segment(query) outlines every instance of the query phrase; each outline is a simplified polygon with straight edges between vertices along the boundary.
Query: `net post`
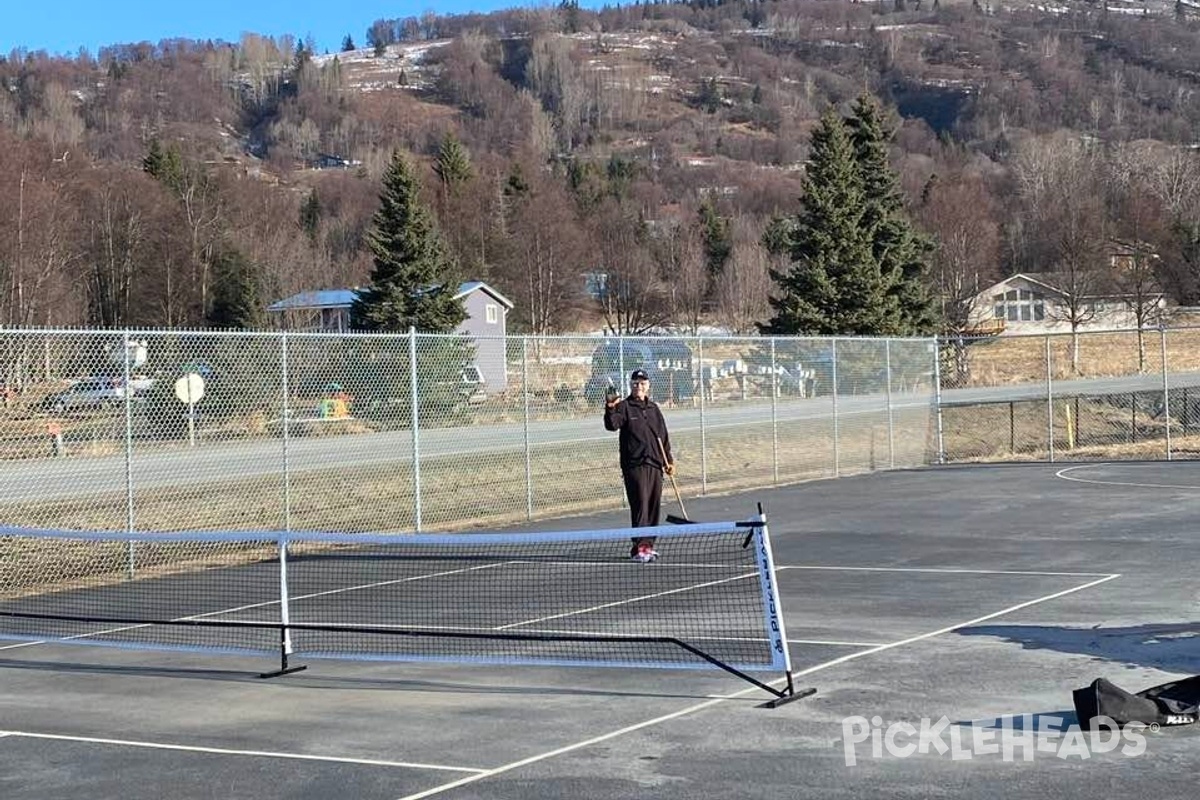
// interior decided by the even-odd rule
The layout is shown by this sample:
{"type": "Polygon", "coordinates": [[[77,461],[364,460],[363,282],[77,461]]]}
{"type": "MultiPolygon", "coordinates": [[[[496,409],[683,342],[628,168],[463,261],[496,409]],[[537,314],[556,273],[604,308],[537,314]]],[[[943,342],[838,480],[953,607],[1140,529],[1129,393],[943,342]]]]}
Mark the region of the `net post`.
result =
{"type": "Polygon", "coordinates": [[[774,708],[792,701],[815,694],[816,688],[795,689],[793,671],[778,586],[766,515],[760,501],[757,514],[752,521],[757,523],[752,529],[751,536],[760,573],[760,584],[762,588],[764,607],[764,624],[768,641],[784,673],[785,687],[775,693],[775,697],[761,707],[774,708]]]}
{"type": "Polygon", "coordinates": [[[289,540],[286,533],[282,533],[278,539],[280,594],[280,622],[279,626],[280,640],[280,666],[278,670],[260,673],[258,677],[265,679],[293,673],[305,670],[307,665],[289,666],[289,657],[293,652],[293,648],[290,633],[290,612],[287,573],[287,553],[289,540]]]}

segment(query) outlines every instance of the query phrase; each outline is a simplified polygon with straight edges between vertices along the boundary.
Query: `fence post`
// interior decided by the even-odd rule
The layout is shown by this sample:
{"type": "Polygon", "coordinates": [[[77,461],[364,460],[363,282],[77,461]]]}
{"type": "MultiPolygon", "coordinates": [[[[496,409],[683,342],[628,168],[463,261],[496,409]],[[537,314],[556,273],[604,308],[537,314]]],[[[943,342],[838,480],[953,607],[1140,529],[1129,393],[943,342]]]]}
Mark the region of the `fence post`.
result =
{"type": "MultiPolygon", "coordinates": [[[[128,329],[124,329],[122,336],[123,386],[125,424],[124,428],[126,493],[126,531],[130,534],[134,533],[135,525],[132,434],[132,406],[133,394],[131,385],[130,352],[130,337],[128,329]]],[[[128,577],[133,579],[135,571],[135,546],[132,539],[127,542],[128,570],[128,577]]]]}
{"type": "Polygon", "coordinates": [[[284,496],[284,531],[290,533],[291,513],[290,456],[289,452],[290,438],[290,385],[288,340],[286,330],[281,334],[282,427],[282,445],[284,496]]]}
{"type": "Polygon", "coordinates": [[[771,337],[771,360],[772,394],[771,407],[772,429],[773,479],[774,486],[779,484],[779,456],[778,423],[777,419],[779,386],[776,344],[776,339],[771,337]]]}
{"type": "Polygon", "coordinates": [[[886,339],[885,345],[886,381],[887,379],[886,391],[888,434],[889,460],[889,468],[895,468],[894,447],[894,423],[892,389],[892,376],[890,350],[890,339],[886,339]]]}
{"type": "Polygon", "coordinates": [[[1052,366],[1051,338],[1048,334],[1045,338],[1045,362],[1048,411],[1048,456],[1050,464],[1055,462],[1054,439],[1054,412],[1052,366]]]}
{"type": "Polygon", "coordinates": [[[414,325],[409,328],[410,394],[411,409],[410,414],[410,422],[412,443],[414,510],[414,523],[415,531],[419,533],[422,529],[422,501],[419,434],[419,411],[418,406],[419,400],[417,363],[416,332],[414,325]]]}
{"type": "Polygon", "coordinates": [[[626,374],[625,363],[625,339],[623,334],[618,334],[619,360],[619,368],[620,372],[619,379],[622,390],[622,396],[627,396],[630,390],[630,385],[626,374]]]}
{"type": "Polygon", "coordinates": [[[1172,460],[1171,431],[1171,419],[1169,389],[1169,382],[1167,366],[1166,337],[1166,329],[1164,325],[1159,325],[1160,339],[1164,404],[1164,414],[1166,430],[1166,457],[1168,461],[1172,460]]]}
{"type": "Polygon", "coordinates": [[[526,484],[527,500],[527,520],[533,520],[533,493],[531,459],[530,424],[530,399],[528,353],[528,336],[522,336],[522,364],[523,416],[526,484]]]}
{"type": "Polygon", "coordinates": [[[1009,437],[1010,443],[1010,454],[1015,456],[1016,450],[1015,425],[1015,405],[1014,401],[1009,401],[1009,421],[1010,433],[1009,437]]]}
{"type": "Polygon", "coordinates": [[[701,449],[700,453],[701,469],[701,495],[707,495],[707,449],[706,426],[706,412],[707,394],[711,380],[707,375],[704,361],[703,338],[698,336],[698,348],[700,383],[700,427],[701,449]]]}
{"type": "Polygon", "coordinates": [[[831,343],[832,412],[833,422],[833,439],[834,473],[835,477],[840,476],[840,451],[838,407],[838,381],[837,358],[837,339],[833,338],[831,343]]]}
{"type": "Polygon", "coordinates": [[[940,355],[941,339],[934,336],[933,343],[933,364],[935,407],[936,431],[937,464],[941,465],[945,463],[945,453],[941,388],[940,355]]]}
{"type": "Polygon", "coordinates": [[[1136,391],[1131,394],[1131,443],[1137,443],[1137,417],[1136,413],[1137,393],[1136,391]]]}

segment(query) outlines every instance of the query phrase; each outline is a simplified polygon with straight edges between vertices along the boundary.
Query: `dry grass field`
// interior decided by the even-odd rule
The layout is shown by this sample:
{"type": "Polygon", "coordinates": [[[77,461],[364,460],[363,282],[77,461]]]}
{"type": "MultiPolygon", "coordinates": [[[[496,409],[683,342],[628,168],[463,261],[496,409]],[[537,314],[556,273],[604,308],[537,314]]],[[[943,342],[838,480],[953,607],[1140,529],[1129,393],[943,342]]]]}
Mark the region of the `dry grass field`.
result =
{"type": "MultiPolygon", "coordinates": [[[[1078,338],[1078,370],[1072,364],[1072,339],[1070,335],[1003,337],[976,341],[968,347],[971,386],[988,386],[1045,381],[1048,343],[1052,379],[1059,380],[1077,378],[1124,376],[1162,372],[1163,360],[1163,336],[1156,329],[1143,332],[1140,346],[1137,332],[1083,333],[1078,338]]],[[[1165,335],[1167,372],[1200,371],[1200,328],[1167,329],[1165,335]]]]}

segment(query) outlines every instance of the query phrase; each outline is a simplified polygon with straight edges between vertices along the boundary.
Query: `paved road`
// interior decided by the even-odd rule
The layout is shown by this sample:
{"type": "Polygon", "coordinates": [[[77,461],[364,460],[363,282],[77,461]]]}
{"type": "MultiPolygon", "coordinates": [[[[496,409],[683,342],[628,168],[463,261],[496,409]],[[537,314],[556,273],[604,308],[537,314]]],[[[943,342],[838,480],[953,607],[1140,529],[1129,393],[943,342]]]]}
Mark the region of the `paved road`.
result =
{"type": "MultiPolygon", "coordinates": [[[[136,452],[129,471],[135,486],[142,489],[280,474],[283,469],[283,441],[279,438],[204,444],[198,447],[136,452]]],[[[76,496],[81,493],[101,493],[125,491],[127,469],[123,453],[111,456],[17,461],[0,466],[0,496],[9,502],[76,496]]],[[[288,443],[288,461],[291,472],[348,468],[412,461],[413,441],[409,430],[340,437],[292,438],[288,443]]],[[[463,428],[426,429],[419,432],[419,450],[424,458],[475,456],[501,452],[519,452],[525,447],[525,427],[520,423],[463,428]]],[[[833,401],[827,397],[782,400],[773,411],[769,400],[757,399],[739,405],[705,409],[702,422],[709,431],[742,426],[768,425],[774,419],[781,424],[827,421],[833,416],[833,401]]],[[[533,448],[610,439],[612,435],[602,430],[598,414],[593,418],[532,422],[528,428],[529,443],[533,448]]],[[[941,394],[944,407],[1045,399],[1047,387],[1041,382],[997,387],[946,390],[941,394]]],[[[1061,381],[1053,384],[1054,396],[1115,394],[1162,389],[1162,375],[1061,381]]],[[[880,394],[837,398],[838,418],[872,415],[885,419],[888,397],[880,394]]],[[[677,435],[701,430],[700,409],[667,410],[671,431],[677,435]]],[[[933,398],[920,394],[895,394],[891,403],[895,412],[931,407],[933,398]]],[[[1200,373],[1180,373],[1167,376],[1171,387],[1200,387],[1200,373]]]]}
{"type": "MultiPolygon", "coordinates": [[[[1056,397],[1075,396],[1095,396],[1160,391],[1163,387],[1163,375],[1160,373],[1136,376],[1053,381],[1050,388],[1056,397]]],[[[1047,398],[1048,385],[1043,381],[997,387],[986,387],[946,390],[942,391],[942,406],[956,406],[1003,402],[1037,400],[1047,398]]],[[[1166,376],[1171,389],[1200,387],[1200,373],[1170,373],[1166,376]]]]}
{"type": "MultiPolygon", "coordinates": [[[[284,440],[277,438],[212,443],[164,450],[135,451],[130,469],[135,487],[150,488],[279,474],[283,471],[284,440]]],[[[18,461],[0,465],[0,496],[9,502],[121,491],[126,487],[126,461],[123,453],[108,456],[18,461]]],[[[409,430],[338,437],[291,438],[287,444],[289,469],[294,473],[312,470],[340,469],[412,461],[413,439],[409,430]]],[[[520,423],[462,428],[432,428],[419,431],[419,450],[423,459],[451,456],[477,456],[501,452],[521,452],[525,446],[525,426],[520,423]]],[[[598,412],[593,418],[532,422],[528,430],[530,446],[539,447],[613,439],[614,434],[604,431],[598,412]]],[[[705,409],[702,422],[708,431],[771,424],[773,414],[770,402],[762,399],[731,407],[705,409]]],[[[773,415],[779,424],[831,420],[833,404],[829,397],[780,402],[773,415]]],[[[839,418],[870,414],[886,420],[887,400],[885,396],[838,397],[839,418]]],[[[667,410],[673,435],[699,431],[702,420],[699,409],[667,410]]],[[[929,398],[920,394],[893,397],[893,412],[930,407],[929,398]]]]}

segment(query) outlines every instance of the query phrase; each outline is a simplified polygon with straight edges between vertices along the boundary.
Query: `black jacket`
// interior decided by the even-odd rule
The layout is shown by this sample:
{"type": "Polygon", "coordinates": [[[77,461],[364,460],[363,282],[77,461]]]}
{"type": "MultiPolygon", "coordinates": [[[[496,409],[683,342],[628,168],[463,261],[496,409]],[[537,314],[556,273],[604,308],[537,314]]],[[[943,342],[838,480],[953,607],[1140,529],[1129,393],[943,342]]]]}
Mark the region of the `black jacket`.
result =
{"type": "Polygon", "coordinates": [[[637,466],[648,465],[662,468],[664,464],[657,439],[661,440],[669,462],[673,462],[670,442],[665,420],[657,404],[648,399],[640,400],[631,395],[613,407],[606,407],[604,417],[605,428],[610,431],[619,431],[620,464],[623,471],[637,466]]]}

